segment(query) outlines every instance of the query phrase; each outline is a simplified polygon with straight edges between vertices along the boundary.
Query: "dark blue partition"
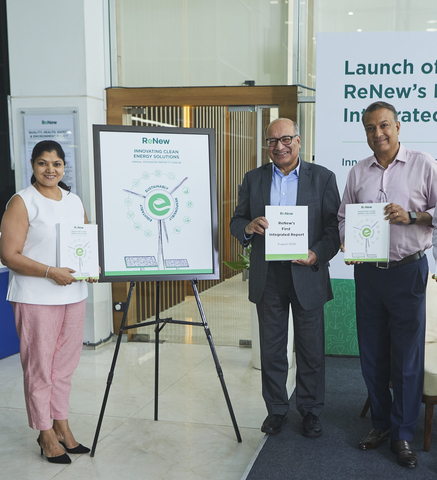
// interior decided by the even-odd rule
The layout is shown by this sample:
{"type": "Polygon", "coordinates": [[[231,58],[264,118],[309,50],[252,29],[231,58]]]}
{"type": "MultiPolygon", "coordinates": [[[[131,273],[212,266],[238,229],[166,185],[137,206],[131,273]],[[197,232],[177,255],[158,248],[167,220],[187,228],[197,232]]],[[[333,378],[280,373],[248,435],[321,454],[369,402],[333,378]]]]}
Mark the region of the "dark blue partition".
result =
{"type": "Polygon", "coordinates": [[[15,354],[19,352],[19,341],[16,330],[15,325],[13,310],[10,302],[6,301],[6,297],[8,285],[9,270],[0,266],[0,332],[1,330],[0,339],[0,359],[15,354]]]}

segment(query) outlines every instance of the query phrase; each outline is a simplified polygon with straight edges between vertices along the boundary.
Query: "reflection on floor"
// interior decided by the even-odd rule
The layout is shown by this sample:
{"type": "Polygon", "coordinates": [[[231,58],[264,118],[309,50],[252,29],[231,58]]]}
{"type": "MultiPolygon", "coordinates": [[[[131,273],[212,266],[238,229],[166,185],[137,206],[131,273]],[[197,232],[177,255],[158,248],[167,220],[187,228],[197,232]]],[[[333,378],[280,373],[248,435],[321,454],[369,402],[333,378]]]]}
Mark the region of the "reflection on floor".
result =
{"type": "MultiPolygon", "coordinates": [[[[106,479],[194,480],[201,479],[240,480],[265,436],[259,430],[266,413],[261,394],[260,372],[251,367],[251,349],[225,345],[238,345],[238,339],[250,337],[250,310],[247,300],[247,285],[243,283],[245,304],[240,311],[233,311],[238,284],[225,282],[221,296],[219,291],[202,294],[202,302],[212,333],[243,442],[238,445],[209,346],[186,343],[204,343],[204,329],[196,326],[191,333],[186,330],[177,338],[177,330],[185,330],[183,326],[169,325],[164,328],[173,335],[167,337],[160,350],[159,421],[153,421],[154,367],[154,343],[122,343],[95,457],[87,455],[72,455],[73,464],[67,466],[50,465],[45,458],[40,456],[36,439],[39,434],[28,428],[24,402],[21,367],[18,354],[0,361],[0,479],[62,480],[67,479],[106,479]],[[234,332],[228,332],[232,328],[225,322],[230,322],[236,327],[234,332]]],[[[77,439],[88,447],[92,444],[115,345],[111,343],[96,350],[83,349],[79,366],[73,377],[69,420],[77,439]]],[[[179,319],[196,315],[188,301],[177,314],[179,319]]],[[[294,387],[294,369],[290,369],[289,393],[294,387]]]]}

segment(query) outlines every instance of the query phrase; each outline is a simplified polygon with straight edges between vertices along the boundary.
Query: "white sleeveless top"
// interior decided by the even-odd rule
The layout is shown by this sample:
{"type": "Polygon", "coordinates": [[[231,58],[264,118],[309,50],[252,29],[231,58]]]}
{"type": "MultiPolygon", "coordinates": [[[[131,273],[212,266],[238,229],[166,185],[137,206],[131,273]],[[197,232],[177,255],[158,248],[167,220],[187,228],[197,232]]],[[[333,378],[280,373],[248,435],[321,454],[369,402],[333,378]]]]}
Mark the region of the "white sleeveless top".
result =
{"type": "MultiPolygon", "coordinates": [[[[33,185],[17,193],[23,200],[27,209],[29,226],[22,253],[25,256],[41,263],[56,267],[56,224],[63,222],[79,224],[84,224],[84,209],[81,201],[78,196],[61,189],[62,197],[60,201],[49,199],[40,194],[33,185]]],[[[61,286],[51,279],[40,277],[21,275],[11,270],[7,299],[12,302],[43,305],[64,305],[78,302],[88,297],[88,289],[85,281],[72,283],[71,285],[61,286]]]]}

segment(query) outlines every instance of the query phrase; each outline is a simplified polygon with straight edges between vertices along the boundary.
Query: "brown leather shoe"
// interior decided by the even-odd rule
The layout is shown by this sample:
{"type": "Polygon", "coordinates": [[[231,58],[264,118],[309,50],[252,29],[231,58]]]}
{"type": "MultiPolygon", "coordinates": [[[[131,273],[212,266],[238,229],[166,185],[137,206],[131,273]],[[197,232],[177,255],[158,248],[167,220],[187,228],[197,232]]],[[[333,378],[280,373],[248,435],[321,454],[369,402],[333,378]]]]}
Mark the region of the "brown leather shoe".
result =
{"type": "Polygon", "coordinates": [[[383,441],[387,440],[390,436],[390,430],[372,429],[367,436],[362,439],[359,444],[359,449],[364,450],[375,449],[379,447],[383,441]]]}
{"type": "Polygon", "coordinates": [[[411,444],[407,441],[402,440],[398,441],[391,440],[390,447],[391,451],[397,455],[397,462],[402,466],[409,468],[415,468],[417,465],[417,455],[413,450],[411,444]]]}

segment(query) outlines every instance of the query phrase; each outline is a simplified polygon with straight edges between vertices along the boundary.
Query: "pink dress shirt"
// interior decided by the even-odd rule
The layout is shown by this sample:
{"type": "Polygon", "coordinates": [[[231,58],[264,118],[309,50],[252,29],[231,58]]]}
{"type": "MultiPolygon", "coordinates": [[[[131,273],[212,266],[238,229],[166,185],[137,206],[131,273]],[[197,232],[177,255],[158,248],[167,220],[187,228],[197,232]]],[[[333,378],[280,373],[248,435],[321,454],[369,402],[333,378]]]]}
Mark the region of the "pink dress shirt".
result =
{"type": "MultiPolygon", "coordinates": [[[[401,144],[394,161],[385,170],[378,162],[374,155],[359,162],[353,167],[349,173],[343,197],[338,214],[340,238],[344,242],[345,205],[359,203],[394,203],[400,205],[406,212],[427,212],[433,217],[437,199],[437,162],[432,156],[424,152],[408,150],[401,144]]],[[[432,245],[432,237],[433,227],[422,225],[390,225],[390,244],[389,261],[398,261],[421,250],[429,249],[432,245]]]]}

